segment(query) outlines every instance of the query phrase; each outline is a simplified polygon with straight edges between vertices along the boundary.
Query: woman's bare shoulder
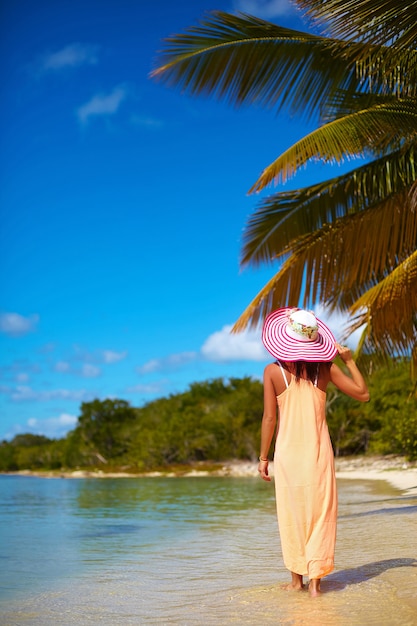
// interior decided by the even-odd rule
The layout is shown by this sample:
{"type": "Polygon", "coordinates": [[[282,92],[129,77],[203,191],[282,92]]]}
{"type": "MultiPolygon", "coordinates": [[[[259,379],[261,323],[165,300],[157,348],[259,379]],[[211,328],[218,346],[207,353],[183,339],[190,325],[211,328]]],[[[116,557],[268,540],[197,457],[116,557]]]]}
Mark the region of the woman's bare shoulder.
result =
{"type": "Polygon", "coordinates": [[[272,362],[267,365],[266,366],[264,369],[264,375],[271,375],[276,371],[277,367],[277,366],[276,362],[272,362]]]}

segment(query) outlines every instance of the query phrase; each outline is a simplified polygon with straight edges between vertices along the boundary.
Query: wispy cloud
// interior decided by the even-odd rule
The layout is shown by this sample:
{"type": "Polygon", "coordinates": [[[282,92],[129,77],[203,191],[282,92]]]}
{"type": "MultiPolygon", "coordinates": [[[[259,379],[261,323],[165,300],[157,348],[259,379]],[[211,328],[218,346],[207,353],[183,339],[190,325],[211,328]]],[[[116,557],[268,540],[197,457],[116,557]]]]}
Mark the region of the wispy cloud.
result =
{"type": "Polygon", "coordinates": [[[70,362],[66,361],[57,361],[53,367],[53,371],[60,373],[73,375],[80,376],[84,378],[93,378],[97,377],[101,375],[101,369],[95,365],[88,363],[83,364],[81,367],[73,366],[70,362]]]}
{"type": "Polygon", "coordinates": [[[77,42],[68,45],[65,47],[53,52],[49,52],[40,57],[39,62],[40,70],[44,72],[59,71],[69,68],[73,68],[83,65],[95,65],[98,61],[98,46],[78,43],[77,42]]]}
{"type": "Polygon", "coordinates": [[[240,360],[261,361],[266,361],[268,358],[268,354],[263,346],[259,333],[254,331],[248,331],[235,334],[231,333],[232,325],[226,325],[219,331],[217,331],[210,335],[201,348],[201,353],[205,359],[217,362],[223,362],[240,360]]]}
{"type": "Polygon", "coordinates": [[[173,354],[160,359],[153,359],[145,363],[144,365],[137,368],[138,374],[147,374],[159,371],[175,370],[181,368],[183,365],[188,363],[197,359],[199,353],[193,352],[182,352],[184,353],[173,354]]]}
{"type": "Polygon", "coordinates": [[[130,393],[153,394],[159,394],[163,393],[166,387],[166,381],[161,382],[157,382],[148,384],[137,384],[133,386],[128,387],[126,391],[130,393]]]}
{"type": "Polygon", "coordinates": [[[295,14],[296,10],[293,3],[289,0],[235,0],[234,5],[234,10],[266,19],[270,19],[276,17],[295,14]]]}
{"type": "Polygon", "coordinates": [[[185,352],[171,355],[161,358],[152,359],[136,369],[139,375],[145,375],[157,372],[165,372],[180,369],[190,363],[198,361],[208,361],[221,363],[235,361],[267,361],[269,357],[261,341],[260,334],[254,331],[248,331],[236,334],[231,333],[232,325],[225,325],[220,331],[216,331],[208,337],[202,346],[200,352],[185,352]]]}
{"type": "Polygon", "coordinates": [[[84,364],[81,369],[81,375],[86,378],[94,378],[100,375],[102,373],[101,372],[100,368],[94,365],[90,364],[84,364]]]}
{"type": "Polygon", "coordinates": [[[96,394],[93,392],[82,389],[82,390],[57,389],[51,390],[34,390],[29,386],[19,385],[14,388],[4,386],[0,388],[0,391],[9,395],[12,401],[17,402],[23,402],[27,401],[42,402],[56,400],[65,400],[78,402],[91,400],[96,394]]]}
{"type": "Polygon", "coordinates": [[[114,115],[118,110],[121,104],[126,98],[128,94],[128,89],[124,86],[118,86],[109,93],[107,94],[102,93],[94,95],[90,100],[77,109],[77,115],[79,120],[82,124],[86,124],[92,117],[114,115]]]}
{"type": "Polygon", "coordinates": [[[0,331],[12,337],[17,337],[22,336],[34,331],[39,321],[39,315],[35,314],[26,317],[14,312],[7,312],[0,314],[0,331]]]}
{"type": "Polygon", "coordinates": [[[32,376],[41,372],[41,368],[38,363],[34,363],[26,359],[18,359],[7,365],[0,366],[0,377],[3,381],[8,380],[14,380],[20,382],[25,382],[32,376]]]}
{"type": "Polygon", "coordinates": [[[158,129],[164,127],[164,123],[162,120],[149,116],[144,116],[135,114],[131,116],[130,121],[133,126],[150,129],[158,129]]]}
{"type": "Polygon", "coordinates": [[[28,376],[30,375],[25,372],[21,372],[16,375],[16,381],[20,383],[26,383],[28,382],[30,377],[28,376]]]}
{"type": "Polygon", "coordinates": [[[59,361],[53,366],[54,371],[61,373],[70,373],[71,371],[71,365],[69,362],[65,361],[59,361]]]}
{"type": "Polygon", "coordinates": [[[45,344],[38,349],[39,353],[44,354],[48,354],[53,353],[56,347],[54,343],[50,342],[46,344],[45,344]]]}
{"type": "Polygon", "coordinates": [[[101,352],[103,359],[104,363],[114,363],[122,360],[126,358],[128,353],[127,352],[127,351],[120,352],[116,352],[111,350],[103,350],[101,352]]]}
{"type": "Polygon", "coordinates": [[[20,428],[26,432],[30,432],[34,434],[40,434],[52,438],[61,438],[76,426],[77,422],[77,416],[67,413],[61,413],[60,415],[45,419],[31,418],[27,420],[27,427],[20,428]]]}
{"type": "Polygon", "coordinates": [[[59,373],[80,376],[86,378],[93,378],[101,375],[102,371],[100,365],[110,365],[121,361],[127,357],[128,351],[116,351],[107,349],[90,352],[77,345],[73,346],[73,353],[66,358],[58,361],[53,365],[53,370],[59,373]],[[82,365],[79,364],[81,360],[82,365]]]}

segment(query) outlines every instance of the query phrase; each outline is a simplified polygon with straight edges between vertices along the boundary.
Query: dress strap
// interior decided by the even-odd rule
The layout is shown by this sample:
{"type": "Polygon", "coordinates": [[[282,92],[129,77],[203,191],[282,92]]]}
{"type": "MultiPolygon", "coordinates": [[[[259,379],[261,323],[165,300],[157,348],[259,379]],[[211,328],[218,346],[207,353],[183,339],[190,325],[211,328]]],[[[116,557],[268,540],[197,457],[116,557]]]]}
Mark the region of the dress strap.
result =
{"type": "Polygon", "coordinates": [[[281,370],[282,375],[286,386],[287,389],[289,385],[285,372],[285,371],[281,364],[279,360],[276,360],[276,362],[279,366],[281,370]]]}
{"type": "Polygon", "coordinates": [[[314,383],[314,385],[316,388],[318,384],[319,372],[319,363],[317,366],[317,371],[314,383]]]}

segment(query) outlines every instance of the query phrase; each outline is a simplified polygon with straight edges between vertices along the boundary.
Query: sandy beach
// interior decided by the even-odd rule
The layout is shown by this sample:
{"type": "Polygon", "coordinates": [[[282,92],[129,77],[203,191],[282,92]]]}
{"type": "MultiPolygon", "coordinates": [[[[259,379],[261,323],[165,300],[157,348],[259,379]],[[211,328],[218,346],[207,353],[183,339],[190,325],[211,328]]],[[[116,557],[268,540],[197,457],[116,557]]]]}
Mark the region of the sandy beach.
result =
{"type": "MultiPolygon", "coordinates": [[[[388,482],[394,487],[402,491],[406,491],[408,495],[417,495],[417,462],[412,462],[408,461],[403,457],[395,455],[387,456],[362,456],[338,458],[335,460],[336,472],[337,478],[344,479],[371,480],[383,480],[388,482]]],[[[233,476],[240,475],[257,475],[257,466],[250,464],[235,464],[230,464],[230,471],[229,475],[233,476]]],[[[273,464],[271,461],[270,466],[270,473],[273,474],[273,464]]]]}
{"type": "MultiPolygon", "coordinates": [[[[361,456],[337,458],[335,462],[337,478],[344,479],[371,480],[383,480],[388,482],[394,487],[402,491],[406,491],[408,495],[417,495],[417,461],[412,462],[408,461],[404,457],[396,455],[388,455],[386,456],[361,456]]],[[[246,461],[230,461],[223,464],[213,464],[209,468],[203,463],[190,467],[176,468],[172,471],[157,471],[139,474],[124,472],[107,472],[99,470],[47,471],[36,472],[23,470],[15,473],[19,475],[36,476],[47,478],[66,478],[71,479],[94,478],[163,477],[193,477],[216,476],[243,477],[257,477],[257,463],[246,461]]],[[[270,472],[273,476],[273,463],[270,462],[270,472]]]]}
{"type": "Polygon", "coordinates": [[[408,495],[417,495],[417,462],[408,462],[402,457],[393,456],[391,457],[364,457],[336,460],[336,476],[339,478],[369,480],[385,480],[399,490],[406,491],[408,495]]]}

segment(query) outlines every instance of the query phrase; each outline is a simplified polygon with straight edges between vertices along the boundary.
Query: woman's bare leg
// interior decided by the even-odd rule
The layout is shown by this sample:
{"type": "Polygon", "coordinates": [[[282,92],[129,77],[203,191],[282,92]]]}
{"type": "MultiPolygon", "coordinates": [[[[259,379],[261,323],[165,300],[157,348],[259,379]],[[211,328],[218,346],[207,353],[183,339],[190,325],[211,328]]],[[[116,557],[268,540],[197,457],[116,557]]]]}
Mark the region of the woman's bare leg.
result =
{"type": "Polygon", "coordinates": [[[293,590],[298,591],[303,589],[304,588],[303,581],[303,576],[294,572],[291,572],[291,575],[292,579],[291,583],[284,587],[288,590],[293,590]]]}
{"type": "Polygon", "coordinates": [[[309,592],[311,597],[316,597],[320,595],[321,595],[320,584],[320,579],[311,579],[309,585],[309,592]]]}

